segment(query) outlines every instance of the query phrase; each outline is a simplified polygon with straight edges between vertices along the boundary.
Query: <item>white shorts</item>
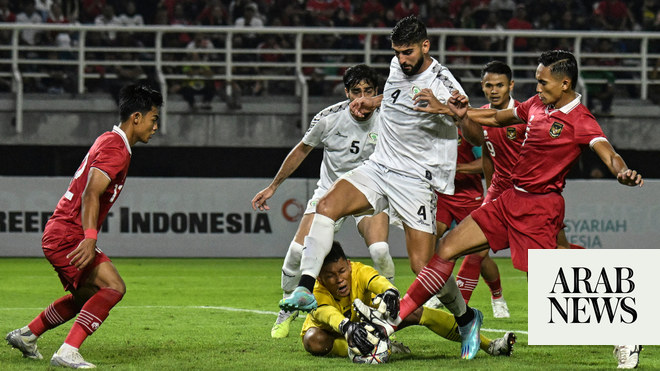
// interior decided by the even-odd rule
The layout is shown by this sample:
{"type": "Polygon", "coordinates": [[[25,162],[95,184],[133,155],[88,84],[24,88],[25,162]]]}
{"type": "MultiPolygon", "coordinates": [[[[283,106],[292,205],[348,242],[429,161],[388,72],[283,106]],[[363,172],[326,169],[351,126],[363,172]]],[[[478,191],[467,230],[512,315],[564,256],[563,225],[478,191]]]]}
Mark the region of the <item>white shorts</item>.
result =
{"type": "MultiPolygon", "coordinates": [[[[314,192],[311,199],[308,201],[306,210],[305,210],[304,214],[312,214],[316,213],[316,207],[320,199],[326,194],[328,190],[321,187],[317,187],[314,192]]],[[[341,228],[343,224],[347,217],[343,217],[335,221],[335,225],[334,230],[336,234],[341,228]]],[[[358,216],[360,217],[355,217],[356,225],[357,226],[364,216],[358,216]]]]}
{"type": "Polygon", "coordinates": [[[363,193],[373,208],[373,215],[383,211],[388,208],[391,220],[398,218],[411,228],[433,234],[435,233],[435,219],[437,203],[437,196],[429,183],[421,179],[392,171],[385,167],[368,159],[364,164],[344,174],[341,178],[347,180],[363,193]]]}

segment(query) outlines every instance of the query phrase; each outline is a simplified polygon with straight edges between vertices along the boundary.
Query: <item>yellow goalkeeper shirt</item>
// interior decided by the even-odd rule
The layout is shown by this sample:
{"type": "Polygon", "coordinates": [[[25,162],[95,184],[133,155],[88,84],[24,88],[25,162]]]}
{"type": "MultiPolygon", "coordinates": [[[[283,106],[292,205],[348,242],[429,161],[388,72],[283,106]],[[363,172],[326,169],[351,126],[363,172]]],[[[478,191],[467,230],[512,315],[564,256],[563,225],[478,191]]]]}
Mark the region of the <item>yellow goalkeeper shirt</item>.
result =
{"type": "Polygon", "coordinates": [[[357,297],[367,304],[370,304],[373,296],[380,294],[391,288],[395,288],[385,277],[380,275],[373,267],[357,262],[350,262],[352,268],[351,277],[351,292],[349,296],[340,298],[335,298],[317,279],[313,292],[319,308],[308,314],[302,327],[301,336],[311,327],[318,327],[328,331],[333,331],[339,333],[339,324],[346,318],[352,321],[358,321],[357,314],[353,311],[352,304],[357,297]]]}

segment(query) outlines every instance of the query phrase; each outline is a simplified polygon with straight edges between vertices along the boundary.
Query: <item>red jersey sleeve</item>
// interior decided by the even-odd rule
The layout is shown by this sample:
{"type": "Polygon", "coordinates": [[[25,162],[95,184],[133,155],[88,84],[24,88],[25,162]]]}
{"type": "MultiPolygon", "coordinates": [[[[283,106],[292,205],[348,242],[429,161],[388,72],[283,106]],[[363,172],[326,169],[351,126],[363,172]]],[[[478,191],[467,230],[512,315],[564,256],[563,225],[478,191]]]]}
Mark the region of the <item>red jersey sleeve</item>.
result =
{"type": "Polygon", "coordinates": [[[514,115],[524,122],[528,122],[528,116],[529,110],[532,105],[534,102],[535,98],[538,98],[538,94],[526,101],[519,104],[518,106],[514,107],[514,115]]]}
{"type": "Polygon", "coordinates": [[[106,173],[110,179],[115,179],[120,172],[126,168],[127,152],[124,144],[119,137],[115,140],[116,136],[112,136],[110,139],[98,147],[98,151],[96,155],[92,160],[90,166],[98,169],[106,173]]]}
{"type": "Polygon", "coordinates": [[[579,123],[575,128],[575,133],[574,138],[576,142],[580,145],[589,145],[593,139],[600,138],[606,138],[601,128],[593,116],[589,113],[585,113],[579,121],[579,123]]]}

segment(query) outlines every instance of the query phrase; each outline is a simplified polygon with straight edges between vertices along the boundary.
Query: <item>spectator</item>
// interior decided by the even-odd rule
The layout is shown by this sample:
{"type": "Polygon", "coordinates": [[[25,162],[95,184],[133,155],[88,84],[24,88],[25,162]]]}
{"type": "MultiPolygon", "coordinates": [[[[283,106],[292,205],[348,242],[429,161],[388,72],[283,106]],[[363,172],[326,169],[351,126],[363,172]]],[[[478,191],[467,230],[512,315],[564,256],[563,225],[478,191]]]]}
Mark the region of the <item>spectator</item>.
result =
{"type": "MultiPolygon", "coordinates": [[[[276,51],[281,49],[281,42],[279,36],[274,34],[269,34],[265,36],[265,41],[261,42],[257,47],[258,52],[259,50],[258,59],[260,62],[275,63],[285,61],[285,55],[279,53],[269,52],[266,50],[271,50],[276,51]]],[[[271,94],[277,94],[287,89],[282,82],[274,81],[264,81],[264,89],[271,94]]],[[[274,67],[264,67],[260,68],[260,74],[271,75],[282,75],[289,72],[281,67],[274,67]]]]}
{"type": "MultiPolygon", "coordinates": [[[[184,26],[191,25],[192,21],[187,17],[183,4],[179,2],[175,4],[173,8],[173,12],[170,18],[170,25],[179,25],[184,26]]],[[[178,42],[182,45],[187,45],[192,39],[188,33],[184,32],[178,35],[178,42]]]]}
{"type": "Polygon", "coordinates": [[[106,0],[82,0],[82,11],[80,17],[80,21],[83,23],[94,23],[95,19],[100,15],[101,15],[106,4],[106,0]]]}
{"type": "MultiPolygon", "coordinates": [[[[493,51],[501,51],[505,50],[506,36],[497,36],[493,35],[491,36],[486,36],[479,38],[482,40],[481,44],[484,48],[484,50],[493,51]]],[[[482,30],[489,30],[502,31],[505,29],[500,20],[497,13],[495,11],[491,11],[488,16],[485,23],[481,27],[482,30]]],[[[487,61],[483,63],[484,65],[487,61]]]]}
{"type": "Polygon", "coordinates": [[[380,0],[365,0],[362,5],[362,10],[361,14],[364,16],[365,15],[373,16],[379,18],[384,17],[385,12],[385,8],[380,0]]]}
{"type": "MultiPolygon", "coordinates": [[[[45,22],[41,16],[36,10],[34,0],[28,0],[23,2],[24,10],[16,15],[16,23],[40,24],[45,22]]],[[[33,46],[38,45],[41,41],[41,32],[36,30],[25,29],[20,32],[20,40],[22,44],[33,46]]],[[[34,52],[29,53],[28,58],[36,58],[37,56],[34,52]]]]}
{"type": "Polygon", "coordinates": [[[139,61],[138,54],[125,49],[140,47],[142,43],[127,32],[118,32],[116,36],[114,46],[122,52],[110,53],[109,57],[115,61],[108,69],[110,73],[115,73],[115,77],[107,80],[106,86],[116,103],[119,104],[119,97],[121,88],[127,85],[136,84],[144,81],[145,72],[141,65],[134,63],[139,61]]]}
{"type": "Polygon", "coordinates": [[[516,7],[516,4],[514,0],[490,0],[489,8],[491,12],[495,12],[499,18],[504,19],[510,19],[513,15],[514,11],[516,7]]]}
{"type": "Polygon", "coordinates": [[[216,93],[214,81],[211,79],[213,74],[211,68],[207,65],[197,64],[203,61],[199,53],[193,52],[187,54],[192,64],[185,65],[182,69],[183,73],[187,75],[188,79],[184,80],[181,84],[175,85],[171,92],[181,94],[188,104],[191,110],[196,110],[197,106],[195,101],[196,96],[202,95],[202,102],[201,109],[208,110],[212,109],[211,102],[216,93]]]}
{"type": "Polygon", "coordinates": [[[351,10],[351,5],[349,0],[308,0],[305,8],[312,18],[316,20],[316,26],[329,26],[332,16],[337,8],[343,8],[349,15],[351,10]]]}
{"type": "Polygon", "coordinates": [[[59,3],[62,9],[64,16],[71,22],[77,22],[79,19],[81,4],[80,0],[58,0],[59,3]]]}
{"type": "MultiPolygon", "coordinates": [[[[507,23],[506,28],[508,29],[531,30],[533,27],[531,23],[527,19],[527,14],[526,7],[520,3],[516,8],[514,15],[507,23]]],[[[528,42],[527,38],[522,37],[518,37],[514,39],[514,51],[525,51],[529,50],[528,42]]]]}
{"type": "MultiPolygon", "coordinates": [[[[48,39],[48,43],[52,45],[56,45],[60,47],[66,48],[72,46],[72,41],[69,32],[66,32],[51,32],[44,34],[48,39]]],[[[57,2],[53,2],[50,10],[49,15],[46,20],[46,23],[51,24],[69,24],[69,20],[65,17],[62,11],[61,5],[57,2]]],[[[68,56],[66,59],[72,58],[71,54],[67,52],[68,56]]]]}
{"type": "MultiPolygon", "coordinates": [[[[245,6],[244,12],[244,16],[236,19],[235,24],[236,27],[264,27],[263,21],[258,14],[257,6],[253,2],[245,6]]],[[[257,46],[260,41],[260,37],[258,37],[256,33],[250,33],[245,35],[244,43],[244,47],[253,48],[257,46]]]]}
{"type": "Polygon", "coordinates": [[[632,30],[635,25],[635,20],[626,3],[620,0],[603,0],[598,2],[594,9],[595,24],[598,29],[619,31],[632,30]]]}
{"type": "Polygon", "coordinates": [[[477,23],[474,17],[474,8],[470,4],[466,2],[462,6],[459,18],[459,28],[477,28],[477,23]]]}
{"type": "MultiPolygon", "coordinates": [[[[36,10],[34,0],[28,0],[22,3],[24,7],[23,12],[17,14],[16,19],[16,23],[33,24],[40,24],[44,22],[41,16],[36,10]]],[[[34,46],[42,44],[42,32],[31,29],[25,29],[20,32],[20,43],[24,45],[34,46]]],[[[41,81],[37,78],[24,78],[24,88],[26,92],[36,92],[44,90],[41,81]]],[[[30,64],[25,64],[22,70],[28,72],[37,72],[41,69],[38,65],[30,64]]],[[[40,54],[35,51],[27,51],[22,57],[30,59],[36,59],[40,58],[40,54]]]]}
{"type": "MultiPolygon", "coordinates": [[[[12,23],[16,21],[16,16],[11,10],[9,6],[9,0],[0,0],[0,22],[12,23]]],[[[11,42],[11,30],[4,30],[0,32],[0,45],[9,45],[11,42]]],[[[3,58],[7,58],[9,56],[8,52],[2,51],[1,50],[0,54],[3,58]]]]}
{"type": "Polygon", "coordinates": [[[202,25],[211,26],[221,26],[228,25],[229,15],[227,10],[219,0],[210,0],[205,7],[200,13],[197,18],[197,22],[202,25]]]}
{"type": "Polygon", "coordinates": [[[431,9],[431,14],[426,22],[427,28],[454,28],[454,24],[449,16],[448,8],[444,7],[435,7],[431,9]]]}
{"type": "Polygon", "coordinates": [[[399,20],[411,15],[418,16],[419,14],[419,7],[411,0],[400,0],[396,5],[394,9],[395,17],[398,21],[399,20]]]}
{"type": "Polygon", "coordinates": [[[35,8],[37,12],[41,15],[43,21],[46,21],[49,15],[51,8],[52,4],[54,3],[53,0],[35,0],[35,8]]]}
{"type": "MultiPolygon", "coordinates": [[[[103,8],[102,14],[98,15],[94,20],[94,24],[98,26],[121,26],[122,24],[120,18],[115,15],[114,7],[110,4],[106,4],[103,8]]],[[[112,45],[115,39],[116,39],[117,31],[105,31],[100,34],[104,45],[108,46],[112,45]]]]}
{"type": "Polygon", "coordinates": [[[581,74],[586,84],[587,96],[587,106],[592,113],[597,116],[606,117],[612,116],[611,109],[614,97],[615,89],[614,91],[615,76],[611,71],[601,70],[590,70],[589,67],[597,67],[599,64],[597,60],[593,58],[588,58],[585,63],[587,67],[582,69],[582,73],[581,74]],[[605,80],[605,82],[589,82],[590,78],[592,80],[605,80]],[[600,102],[600,109],[596,111],[596,101],[600,102]]]}
{"type": "Polygon", "coordinates": [[[125,12],[119,15],[119,20],[122,25],[127,26],[142,26],[145,24],[144,19],[142,15],[136,12],[136,6],[135,1],[131,0],[126,3],[125,12]]]}
{"type": "MultiPolygon", "coordinates": [[[[51,94],[62,94],[66,93],[75,94],[76,82],[75,78],[76,74],[75,66],[58,63],[53,63],[55,64],[43,65],[41,67],[42,72],[48,73],[48,77],[42,78],[41,81],[41,88],[51,94]]],[[[47,56],[50,61],[57,61],[62,59],[56,51],[49,51],[47,56]]]]}
{"type": "MultiPolygon", "coordinates": [[[[119,21],[123,26],[134,27],[139,27],[144,25],[145,23],[143,15],[137,12],[136,4],[134,0],[130,0],[126,2],[124,10],[118,17],[119,21]]],[[[149,40],[152,39],[152,35],[133,31],[130,31],[129,34],[132,37],[140,41],[140,44],[144,45],[149,40]]]]}
{"type": "Polygon", "coordinates": [[[323,96],[327,95],[328,85],[325,80],[325,74],[322,68],[315,68],[308,81],[308,94],[311,96],[323,96]]]}
{"type": "MultiPolygon", "coordinates": [[[[469,54],[463,54],[460,52],[471,52],[471,49],[466,45],[464,36],[454,36],[451,44],[448,49],[449,52],[454,53],[459,53],[448,57],[448,66],[452,68],[453,74],[459,81],[464,78],[474,77],[474,73],[468,69],[459,68],[472,64],[471,57],[469,54]]],[[[463,83],[465,87],[468,84],[463,83]]]]}
{"type": "MultiPolygon", "coordinates": [[[[332,27],[350,27],[352,24],[350,17],[348,13],[345,9],[340,7],[341,8],[337,8],[333,14],[331,22],[332,27]]],[[[354,37],[351,35],[343,35],[342,38],[344,39],[354,37]]]]}

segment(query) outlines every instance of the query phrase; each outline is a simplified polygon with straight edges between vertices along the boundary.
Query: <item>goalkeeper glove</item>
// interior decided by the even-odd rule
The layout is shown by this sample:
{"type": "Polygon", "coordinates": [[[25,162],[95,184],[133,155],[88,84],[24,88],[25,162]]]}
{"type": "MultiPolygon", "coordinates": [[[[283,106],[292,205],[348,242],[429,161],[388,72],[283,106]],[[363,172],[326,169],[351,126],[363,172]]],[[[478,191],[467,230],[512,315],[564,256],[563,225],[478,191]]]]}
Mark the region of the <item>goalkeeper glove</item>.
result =
{"type": "Polygon", "coordinates": [[[392,321],[396,320],[399,314],[400,308],[400,295],[398,291],[394,288],[390,288],[383,293],[376,296],[373,300],[373,304],[378,306],[378,311],[389,317],[392,321]]]}
{"type": "Polygon", "coordinates": [[[355,353],[363,355],[369,354],[373,350],[379,339],[377,336],[373,335],[374,328],[366,323],[349,321],[349,319],[344,319],[339,326],[339,331],[346,338],[348,345],[355,353]]]}

